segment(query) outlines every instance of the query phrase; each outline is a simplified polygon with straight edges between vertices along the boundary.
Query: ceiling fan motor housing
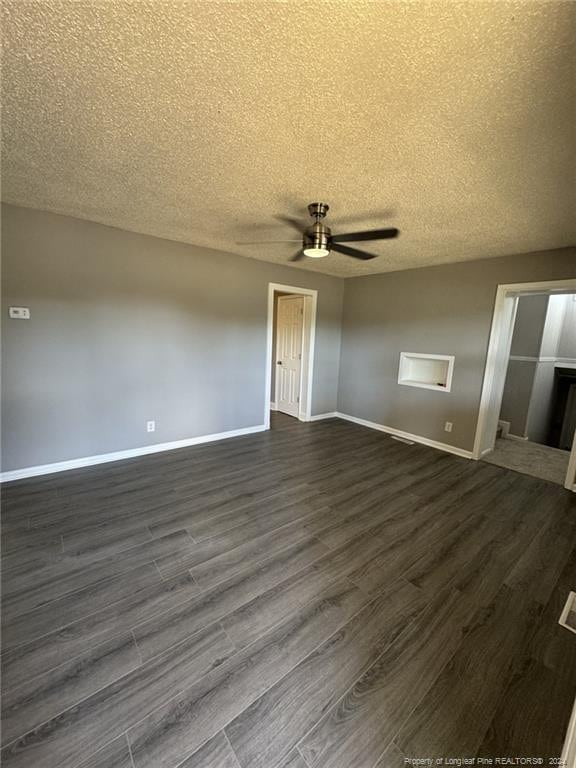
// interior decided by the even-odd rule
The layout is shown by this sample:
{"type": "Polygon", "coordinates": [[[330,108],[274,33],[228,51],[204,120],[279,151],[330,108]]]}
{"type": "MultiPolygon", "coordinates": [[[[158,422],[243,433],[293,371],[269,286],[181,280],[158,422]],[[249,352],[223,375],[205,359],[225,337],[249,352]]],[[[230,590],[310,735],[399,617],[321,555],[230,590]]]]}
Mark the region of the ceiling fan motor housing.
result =
{"type": "Polygon", "coordinates": [[[330,250],[331,231],[329,227],[317,221],[317,222],[305,230],[303,237],[303,247],[308,248],[325,249],[330,250]]]}

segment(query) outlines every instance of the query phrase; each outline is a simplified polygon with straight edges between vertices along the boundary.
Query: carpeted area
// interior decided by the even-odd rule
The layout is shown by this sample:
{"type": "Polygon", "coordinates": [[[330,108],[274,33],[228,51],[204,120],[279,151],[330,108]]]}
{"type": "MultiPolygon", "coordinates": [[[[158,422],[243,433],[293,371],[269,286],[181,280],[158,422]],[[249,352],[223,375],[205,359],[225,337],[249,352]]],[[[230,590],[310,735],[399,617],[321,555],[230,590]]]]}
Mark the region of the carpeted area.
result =
{"type": "Polygon", "coordinates": [[[499,438],[496,443],[495,450],[483,458],[484,461],[525,474],[559,484],[564,485],[570,453],[566,451],[528,441],[513,440],[499,438]]]}

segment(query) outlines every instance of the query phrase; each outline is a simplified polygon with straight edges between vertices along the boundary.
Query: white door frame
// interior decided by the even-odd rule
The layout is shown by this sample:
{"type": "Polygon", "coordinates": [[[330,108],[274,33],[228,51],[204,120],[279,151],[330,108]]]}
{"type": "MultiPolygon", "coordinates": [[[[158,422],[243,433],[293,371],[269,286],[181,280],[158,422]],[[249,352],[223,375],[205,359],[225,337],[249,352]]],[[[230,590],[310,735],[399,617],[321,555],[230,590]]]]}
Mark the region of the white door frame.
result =
{"type": "MultiPolygon", "coordinates": [[[[493,448],[505,382],[507,363],[510,351],[518,296],[542,293],[576,293],[576,278],[564,280],[499,285],[497,289],[479,411],[473,454],[474,459],[479,459],[493,448]]],[[[576,484],[574,480],[574,470],[576,466],[576,436],[570,456],[565,487],[576,492],[576,484]]]]}
{"type": "Polygon", "coordinates": [[[312,393],[315,343],[318,290],[273,283],[268,283],[268,290],[267,331],[266,336],[266,358],[264,412],[264,424],[266,429],[270,428],[273,332],[274,324],[274,299],[275,293],[287,293],[305,296],[304,307],[302,361],[301,374],[299,420],[304,421],[311,421],[312,393]]]}
{"type": "MultiPolygon", "coordinates": [[[[299,416],[300,408],[300,403],[302,392],[302,372],[304,352],[304,309],[307,298],[298,294],[280,294],[275,300],[276,310],[274,319],[276,342],[273,346],[276,352],[272,367],[273,370],[275,362],[277,366],[279,356],[278,341],[280,309],[282,300],[286,299],[299,302],[300,310],[300,326],[298,335],[300,336],[300,353],[298,381],[298,401],[295,409],[299,416]]],[[[275,410],[281,411],[279,394],[281,387],[282,368],[277,367],[274,372],[275,383],[274,394],[274,400],[275,410]]],[[[287,414],[292,416],[295,414],[287,414]]]]}

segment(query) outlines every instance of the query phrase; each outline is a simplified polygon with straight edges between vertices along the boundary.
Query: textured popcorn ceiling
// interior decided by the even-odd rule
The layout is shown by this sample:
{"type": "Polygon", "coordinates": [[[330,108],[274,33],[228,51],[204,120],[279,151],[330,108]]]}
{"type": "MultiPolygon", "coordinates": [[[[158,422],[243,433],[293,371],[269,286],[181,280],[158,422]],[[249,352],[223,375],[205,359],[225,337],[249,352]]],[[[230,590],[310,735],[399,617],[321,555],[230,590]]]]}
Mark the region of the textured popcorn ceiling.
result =
{"type": "Polygon", "coordinates": [[[278,214],[306,216],[305,204],[320,199],[332,205],[328,223],[337,231],[392,225],[402,229],[400,239],[368,245],[380,258],[364,264],[334,253],[324,260],[306,260],[296,267],[346,276],[566,246],[576,242],[575,162],[575,2],[480,2],[408,2],[220,0],[165,1],[4,0],[3,139],[3,197],[8,202],[86,218],[125,229],[217,248],[284,264],[298,244],[237,246],[235,240],[293,237],[290,229],[273,218],[278,214]]]}

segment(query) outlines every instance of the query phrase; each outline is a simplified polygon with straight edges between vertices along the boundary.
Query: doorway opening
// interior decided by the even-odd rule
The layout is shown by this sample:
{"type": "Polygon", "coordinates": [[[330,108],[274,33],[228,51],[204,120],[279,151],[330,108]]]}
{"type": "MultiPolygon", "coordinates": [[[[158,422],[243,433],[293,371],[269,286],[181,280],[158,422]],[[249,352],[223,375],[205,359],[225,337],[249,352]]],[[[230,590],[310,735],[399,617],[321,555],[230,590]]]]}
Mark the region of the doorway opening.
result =
{"type": "Polygon", "coordinates": [[[499,286],[493,319],[474,455],[488,462],[563,485],[571,491],[576,489],[576,280],[499,286]]]}
{"type": "Polygon", "coordinates": [[[270,428],[270,412],[275,411],[302,421],[311,420],[311,410],[317,299],[317,291],[293,286],[271,283],[268,292],[267,353],[265,389],[265,426],[270,428]]]}

